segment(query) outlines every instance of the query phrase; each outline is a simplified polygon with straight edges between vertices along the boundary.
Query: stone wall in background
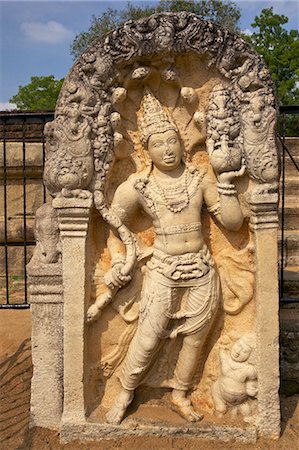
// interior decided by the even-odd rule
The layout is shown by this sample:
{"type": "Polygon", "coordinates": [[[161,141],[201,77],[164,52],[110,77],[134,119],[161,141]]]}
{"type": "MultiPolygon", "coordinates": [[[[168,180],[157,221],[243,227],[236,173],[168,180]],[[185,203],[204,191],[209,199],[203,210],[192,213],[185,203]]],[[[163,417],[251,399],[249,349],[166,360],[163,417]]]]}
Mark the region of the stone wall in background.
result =
{"type": "MultiPolygon", "coordinates": [[[[34,240],[34,235],[33,230],[35,213],[39,206],[44,203],[43,194],[43,184],[42,180],[43,164],[42,143],[25,143],[25,167],[23,167],[23,142],[6,142],[6,171],[7,183],[6,187],[7,203],[7,237],[8,243],[13,242],[23,243],[25,237],[24,228],[24,206],[26,210],[26,239],[30,241],[34,240]],[[24,205],[24,193],[26,192],[25,203],[24,205]]],[[[9,247],[8,251],[9,255],[9,270],[11,275],[21,275],[23,271],[24,254],[23,247],[9,247]]],[[[0,214],[0,243],[5,241],[4,193],[3,178],[4,180],[3,144],[1,141],[0,146],[0,171],[1,175],[0,192],[1,211],[0,214]]],[[[4,276],[3,271],[5,266],[4,255],[4,247],[0,248],[0,258],[1,276],[4,276]]],[[[28,259],[32,254],[32,248],[28,246],[28,259]]]]}

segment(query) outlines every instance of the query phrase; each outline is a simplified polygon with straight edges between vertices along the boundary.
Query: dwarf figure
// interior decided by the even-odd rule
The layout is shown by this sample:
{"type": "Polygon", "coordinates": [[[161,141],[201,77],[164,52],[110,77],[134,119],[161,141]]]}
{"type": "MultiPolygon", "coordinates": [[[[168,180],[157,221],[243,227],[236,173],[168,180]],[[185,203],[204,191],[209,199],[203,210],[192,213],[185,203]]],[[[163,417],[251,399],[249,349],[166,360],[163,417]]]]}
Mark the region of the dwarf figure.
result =
{"type": "Polygon", "coordinates": [[[252,416],[253,411],[251,405],[252,401],[257,395],[257,372],[255,362],[255,335],[252,333],[244,336],[234,343],[230,351],[220,349],[220,361],[221,375],[212,387],[212,394],[216,416],[223,416],[226,412],[231,411],[234,415],[239,412],[243,415],[244,421],[251,422],[255,419],[252,416]]]}

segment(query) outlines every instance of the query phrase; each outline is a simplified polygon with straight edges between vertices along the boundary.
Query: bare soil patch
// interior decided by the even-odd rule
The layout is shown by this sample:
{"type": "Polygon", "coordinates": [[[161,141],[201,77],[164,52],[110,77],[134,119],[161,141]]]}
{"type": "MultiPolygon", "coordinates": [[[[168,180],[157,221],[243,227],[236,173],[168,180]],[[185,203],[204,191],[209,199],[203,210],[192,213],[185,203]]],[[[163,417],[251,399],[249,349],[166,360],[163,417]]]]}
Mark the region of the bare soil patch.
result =
{"type": "Polygon", "coordinates": [[[32,374],[32,369],[30,339],[25,339],[14,354],[4,360],[0,365],[0,450],[57,450],[61,449],[70,450],[191,450],[225,450],[232,449],[245,450],[249,449],[274,450],[299,450],[299,396],[281,397],[282,427],[282,437],[277,442],[259,440],[256,445],[243,445],[239,443],[225,443],[217,441],[213,442],[192,438],[172,437],[158,438],[151,437],[135,438],[131,437],[118,441],[113,439],[109,441],[84,443],[75,442],[64,445],[60,444],[58,432],[40,428],[29,429],[30,382],[32,374]]]}

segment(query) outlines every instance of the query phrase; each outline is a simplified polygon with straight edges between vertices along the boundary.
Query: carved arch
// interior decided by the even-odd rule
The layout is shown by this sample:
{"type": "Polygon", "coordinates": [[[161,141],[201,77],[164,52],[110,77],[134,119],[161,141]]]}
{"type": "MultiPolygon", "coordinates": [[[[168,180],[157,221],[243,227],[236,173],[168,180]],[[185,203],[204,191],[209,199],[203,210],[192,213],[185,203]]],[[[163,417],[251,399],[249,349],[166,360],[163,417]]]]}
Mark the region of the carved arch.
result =
{"type": "Polygon", "coordinates": [[[161,75],[166,82],[175,83],[182,88],[173,68],[177,56],[188,53],[193,53],[206,57],[208,68],[215,69],[229,82],[231,92],[237,92],[244,97],[261,88],[273,94],[273,88],[269,72],[260,56],[255,53],[246,42],[236,35],[211,22],[204,20],[193,14],[183,12],[158,14],[135,22],[129,21],[122,27],[111,32],[97,42],[81,55],[67,76],[58,99],[54,121],[47,125],[45,130],[47,139],[45,172],[44,178],[49,191],[54,195],[64,189],[83,189],[104,192],[105,178],[115,158],[115,148],[123,138],[116,106],[125,99],[128,86],[134,82],[143,82],[155,68],[149,61],[163,60],[161,75]],[[138,69],[139,62],[143,66],[138,69]]]}
{"type": "MultiPolygon", "coordinates": [[[[238,117],[227,117],[236,124],[237,146],[243,147],[243,161],[251,178],[261,184],[272,183],[278,178],[278,167],[276,149],[274,144],[275,102],[272,83],[269,72],[260,56],[240,37],[211,22],[204,20],[193,14],[183,12],[158,14],[135,22],[130,21],[100,39],[79,58],[67,76],[58,99],[54,121],[46,125],[46,161],[44,175],[45,184],[54,196],[60,192],[79,195],[82,190],[93,192],[95,205],[105,220],[116,229],[127,248],[127,266],[128,272],[135,260],[134,240],[130,232],[107,206],[105,191],[107,175],[115,160],[131,155],[134,144],[131,138],[136,132],[136,120],[127,119],[124,127],[123,118],[124,105],[129,91],[134,93],[136,117],[144,86],[150,85],[154,90],[159,83],[177,92],[183,102],[186,111],[191,111],[190,119],[200,131],[198,140],[204,145],[206,136],[215,132],[209,125],[215,115],[213,108],[200,109],[196,103],[198,99],[192,86],[188,87],[176,70],[176,61],[184,55],[200,57],[208,72],[218,74],[218,80],[209,84],[212,99],[220,77],[224,85],[218,89],[226,91],[231,101],[232,116],[237,111],[238,117]],[[251,142],[251,129],[256,126],[255,117],[250,108],[250,102],[256,96],[262,95],[268,103],[268,113],[265,122],[265,132],[261,131],[258,138],[263,140],[262,152],[256,152],[256,142],[251,142]],[[239,126],[243,126],[243,136],[239,135],[239,126]],[[261,160],[267,161],[265,167],[261,160]],[[247,141],[242,143],[244,135],[247,141]],[[138,99],[138,90],[141,94],[138,99]]],[[[208,154],[214,150],[212,139],[207,139],[208,154]]],[[[183,137],[190,153],[191,146],[187,132],[183,137]]],[[[176,104],[166,106],[175,110],[176,104]]]]}

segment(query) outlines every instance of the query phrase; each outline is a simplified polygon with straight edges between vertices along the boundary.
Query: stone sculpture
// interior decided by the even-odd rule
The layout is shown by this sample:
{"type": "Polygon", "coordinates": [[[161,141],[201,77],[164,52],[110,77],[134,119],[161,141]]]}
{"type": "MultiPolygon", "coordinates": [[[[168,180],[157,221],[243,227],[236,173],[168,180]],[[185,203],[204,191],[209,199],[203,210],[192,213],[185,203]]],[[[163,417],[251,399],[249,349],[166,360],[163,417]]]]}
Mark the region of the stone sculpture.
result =
{"type": "Polygon", "coordinates": [[[215,412],[219,417],[230,411],[235,415],[240,411],[244,418],[244,421],[251,422],[254,420],[252,408],[251,404],[251,400],[256,398],[258,393],[258,389],[256,363],[256,338],[254,333],[243,336],[234,343],[230,351],[220,349],[219,355],[220,359],[220,366],[221,374],[217,381],[212,385],[212,394],[215,412]]]}
{"type": "Polygon", "coordinates": [[[60,239],[57,211],[48,203],[43,205],[36,211],[35,226],[35,232],[36,246],[33,257],[30,264],[41,264],[43,265],[57,263],[61,257],[60,239]]]}
{"type": "Polygon", "coordinates": [[[224,171],[240,169],[242,153],[239,136],[240,130],[240,123],[239,112],[233,96],[223,86],[219,85],[213,88],[210,98],[209,107],[207,118],[209,126],[208,129],[208,138],[206,142],[208,152],[213,168],[224,171]]]}
{"type": "Polygon", "coordinates": [[[274,438],[279,436],[277,281],[277,192],[279,168],[275,139],[276,104],[269,72],[261,58],[239,37],[191,13],[161,14],[128,23],[110,33],[83,53],[66,78],[58,100],[54,121],[45,126],[46,140],[45,184],[53,197],[52,206],[57,213],[61,262],[46,265],[42,284],[36,264],[31,270],[31,297],[39,314],[33,322],[39,333],[44,332],[42,340],[55,354],[52,377],[57,387],[55,404],[43,400],[43,375],[51,360],[41,361],[42,345],[34,344],[35,360],[32,409],[32,420],[37,425],[59,427],[63,442],[74,439],[107,438],[115,432],[123,436],[153,432],[152,424],[158,421],[167,435],[179,419],[177,433],[255,440],[257,435],[274,438]],[[255,363],[234,361],[234,353],[222,352],[219,376],[218,349],[223,337],[233,332],[235,337],[256,333],[255,363]],[[51,347],[51,337],[39,321],[46,304],[59,315],[56,346],[51,347]],[[222,422],[211,415],[214,398],[216,411],[223,413],[231,409],[234,402],[246,420],[254,417],[253,423],[236,428],[227,415],[222,422]],[[168,410],[162,421],[156,417],[154,411],[157,405],[168,410]],[[229,383],[237,387],[229,397],[229,383]],[[169,412],[174,408],[176,418],[173,423],[169,412]],[[127,410],[132,401],[137,413],[127,410]],[[47,415],[38,408],[43,405],[47,415]]]}
{"type": "MultiPolygon", "coordinates": [[[[223,225],[232,230],[238,230],[242,224],[243,218],[236,195],[236,190],[231,181],[244,173],[244,168],[237,171],[217,172],[219,200],[215,183],[205,175],[201,174],[193,168],[187,167],[182,160],[182,145],[176,126],[150,91],[146,89],[141,106],[140,128],[142,135],[142,142],[146,147],[153,165],[148,173],[134,175],[129,180],[120,185],[115,194],[111,207],[123,212],[129,222],[137,208],[141,207],[152,219],[156,236],[153,248],[153,256],[147,265],[140,308],[140,314],[138,327],[127,353],[121,379],[122,389],[113,407],[107,415],[108,422],[120,423],[128,406],[133,399],[134,391],[140,383],[154,356],[160,340],[167,337],[174,338],[179,334],[185,335],[184,341],[176,367],[175,376],[176,387],[173,391],[172,400],[184,417],[191,421],[199,420],[203,417],[196,413],[187,397],[187,392],[191,388],[202,347],[215,315],[219,303],[218,280],[212,259],[201,234],[201,209],[203,200],[223,225]],[[189,292],[185,309],[180,307],[180,300],[185,289],[189,292]],[[180,319],[180,323],[176,324],[174,319],[180,319]]],[[[121,273],[125,263],[125,254],[119,251],[120,242],[112,233],[108,245],[112,259],[112,269],[109,275],[111,284],[118,288],[128,282],[132,275],[121,273]]]]}
{"type": "Polygon", "coordinates": [[[244,156],[249,173],[252,178],[256,180],[259,184],[264,183],[265,186],[259,188],[265,190],[265,188],[277,190],[278,166],[275,156],[276,152],[275,135],[275,124],[276,112],[273,106],[273,94],[266,89],[259,89],[256,91],[243,96],[248,102],[244,107],[244,111],[242,116],[243,134],[243,142],[244,156]]]}

